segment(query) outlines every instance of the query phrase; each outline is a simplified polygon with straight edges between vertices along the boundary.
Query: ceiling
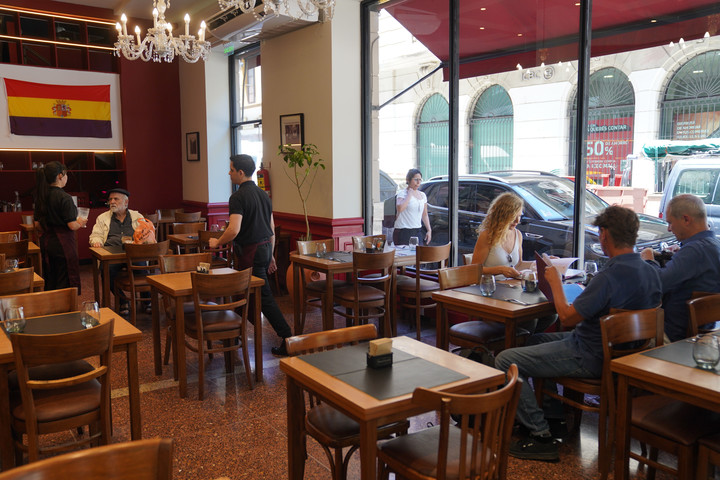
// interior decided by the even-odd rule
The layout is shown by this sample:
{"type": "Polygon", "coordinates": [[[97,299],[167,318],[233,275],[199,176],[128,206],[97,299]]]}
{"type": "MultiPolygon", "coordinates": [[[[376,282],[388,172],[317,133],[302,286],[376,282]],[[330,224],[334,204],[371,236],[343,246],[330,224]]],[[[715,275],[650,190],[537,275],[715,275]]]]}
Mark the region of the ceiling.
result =
{"type": "MultiPolygon", "coordinates": [[[[152,19],[153,0],[60,0],[64,3],[68,3],[110,9],[119,17],[123,13],[132,18],[152,19]]],[[[220,10],[217,0],[169,0],[170,6],[166,12],[166,19],[174,23],[181,23],[185,13],[189,13],[193,23],[208,18],[212,15],[220,10]]]]}

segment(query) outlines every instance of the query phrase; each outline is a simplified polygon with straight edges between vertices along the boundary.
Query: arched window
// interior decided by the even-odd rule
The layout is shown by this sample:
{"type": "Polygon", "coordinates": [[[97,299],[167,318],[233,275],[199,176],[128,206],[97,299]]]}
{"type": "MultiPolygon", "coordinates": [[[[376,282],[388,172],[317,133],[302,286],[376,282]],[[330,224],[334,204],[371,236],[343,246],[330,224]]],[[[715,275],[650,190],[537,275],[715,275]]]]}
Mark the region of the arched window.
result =
{"type": "Polygon", "coordinates": [[[711,51],[695,56],[683,65],[672,77],[668,84],[661,107],[661,116],[660,139],[691,140],[718,137],[720,127],[720,51],[711,51]]]}
{"type": "Polygon", "coordinates": [[[444,175],[448,173],[449,133],[449,105],[446,99],[440,94],[433,94],[425,103],[422,108],[417,126],[417,155],[419,168],[425,179],[438,175],[444,175]]]}
{"type": "MultiPolygon", "coordinates": [[[[624,168],[626,168],[626,157],[633,152],[633,141],[635,100],[633,87],[626,75],[618,69],[610,67],[599,70],[591,75],[589,83],[588,122],[588,139],[586,147],[587,161],[586,168],[588,179],[597,183],[612,182],[613,179],[619,180],[624,168]]],[[[577,95],[572,102],[570,142],[570,157],[569,174],[574,175],[575,157],[575,144],[577,95]]]]}
{"type": "Polygon", "coordinates": [[[493,170],[505,170],[512,169],[513,159],[513,108],[511,100],[504,88],[498,85],[493,85],[482,93],[476,103],[470,123],[470,173],[476,173],[493,170]]]}

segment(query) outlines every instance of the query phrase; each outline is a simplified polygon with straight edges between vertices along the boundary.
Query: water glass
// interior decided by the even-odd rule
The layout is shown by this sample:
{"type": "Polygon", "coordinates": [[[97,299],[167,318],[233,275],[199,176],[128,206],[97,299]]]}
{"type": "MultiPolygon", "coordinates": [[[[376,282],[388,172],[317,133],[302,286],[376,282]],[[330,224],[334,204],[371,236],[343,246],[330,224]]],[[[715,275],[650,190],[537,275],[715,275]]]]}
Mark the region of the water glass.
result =
{"type": "Polygon", "coordinates": [[[87,301],[83,303],[81,314],[81,322],[84,328],[88,329],[93,327],[99,325],[99,319],[100,317],[98,303],[93,301],[87,301]]]}
{"type": "Polygon", "coordinates": [[[530,293],[536,291],[538,282],[536,272],[532,271],[528,271],[523,274],[521,281],[523,291],[530,293]]]}
{"type": "Polygon", "coordinates": [[[413,236],[409,238],[408,244],[411,250],[414,252],[419,243],[419,241],[418,237],[414,236],[413,236]]]}
{"type": "Polygon", "coordinates": [[[131,236],[121,236],[121,241],[123,244],[132,243],[133,243],[133,237],[131,236]]]}
{"type": "Polygon", "coordinates": [[[23,333],[25,325],[26,322],[24,318],[24,311],[22,306],[11,306],[6,309],[5,314],[5,328],[8,333],[23,333]]]}
{"type": "Polygon", "coordinates": [[[480,282],[480,290],[481,294],[485,297],[490,297],[495,292],[496,288],[495,279],[493,275],[489,274],[482,274],[480,282]]]}
{"type": "Polygon", "coordinates": [[[320,258],[324,258],[327,252],[327,245],[324,243],[317,243],[316,246],[316,257],[320,258]]]}
{"type": "Polygon", "coordinates": [[[592,261],[586,261],[584,267],[584,280],[586,284],[598,273],[598,268],[596,262],[592,261]]]}
{"type": "Polygon", "coordinates": [[[696,341],[693,346],[693,358],[700,369],[713,370],[720,360],[720,344],[718,339],[719,338],[712,334],[706,334],[702,335],[698,335],[696,341]]]}
{"type": "Polygon", "coordinates": [[[5,260],[4,268],[4,272],[11,272],[17,269],[19,264],[17,258],[13,258],[5,260]]]}

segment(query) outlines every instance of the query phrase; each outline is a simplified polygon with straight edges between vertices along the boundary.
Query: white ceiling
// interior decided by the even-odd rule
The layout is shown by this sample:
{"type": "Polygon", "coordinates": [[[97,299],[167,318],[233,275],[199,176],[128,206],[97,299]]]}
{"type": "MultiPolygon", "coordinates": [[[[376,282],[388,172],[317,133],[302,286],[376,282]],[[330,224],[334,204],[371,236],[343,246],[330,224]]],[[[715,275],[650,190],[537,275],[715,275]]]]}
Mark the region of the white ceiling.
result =
{"type": "MultiPolygon", "coordinates": [[[[199,24],[200,21],[209,17],[220,10],[217,0],[169,0],[170,6],[166,12],[166,19],[171,22],[180,24],[186,12],[190,14],[193,24],[199,24]]],[[[65,3],[77,4],[110,9],[119,17],[124,12],[128,17],[152,19],[153,0],[61,0],[65,3]]]]}

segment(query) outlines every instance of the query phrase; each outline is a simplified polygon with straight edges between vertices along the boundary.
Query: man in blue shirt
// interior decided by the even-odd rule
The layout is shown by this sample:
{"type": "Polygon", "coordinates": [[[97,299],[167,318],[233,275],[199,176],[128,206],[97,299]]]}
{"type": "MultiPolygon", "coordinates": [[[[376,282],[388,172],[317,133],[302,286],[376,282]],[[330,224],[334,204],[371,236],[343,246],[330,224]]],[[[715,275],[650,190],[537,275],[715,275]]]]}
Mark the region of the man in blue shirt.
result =
{"type": "Polygon", "coordinates": [[[506,372],[513,363],[517,365],[523,382],[515,419],[530,432],[510,446],[510,455],[518,458],[551,461],[559,460],[558,445],[552,434],[544,411],[538,405],[528,378],[548,378],[564,376],[599,378],[602,372],[603,354],[599,319],[613,308],[636,310],[658,307],[661,301],[661,284],[656,270],[645,262],[634,250],[639,224],[638,216],[630,209],[612,205],[595,218],[594,225],[599,228],[599,238],[603,251],[610,259],[571,305],[567,302],[559,272],[555,267],[548,267],[544,272],[552,291],[555,307],[564,328],[575,328],[571,331],[536,334],[529,338],[525,346],[501,351],[496,360],[496,368],[506,372]]]}
{"type": "Polygon", "coordinates": [[[663,308],[665,312],[665,332],[670,341],[676,341],[686,337],[689,318],[689,312],[686,302],[690,299],[693,292],[720,292],[720,241],[708,227],[705,203],[696,195],[684,194],[673,197],[669,202],[667,212],[668,230],[672,232],[681,243],[681,247],[662,268],[654,259],[653,251],[649,248],[643,250],[640,255],[658,270],[662,284],[663,296],[663,308]]]}

